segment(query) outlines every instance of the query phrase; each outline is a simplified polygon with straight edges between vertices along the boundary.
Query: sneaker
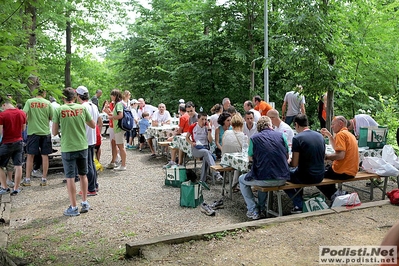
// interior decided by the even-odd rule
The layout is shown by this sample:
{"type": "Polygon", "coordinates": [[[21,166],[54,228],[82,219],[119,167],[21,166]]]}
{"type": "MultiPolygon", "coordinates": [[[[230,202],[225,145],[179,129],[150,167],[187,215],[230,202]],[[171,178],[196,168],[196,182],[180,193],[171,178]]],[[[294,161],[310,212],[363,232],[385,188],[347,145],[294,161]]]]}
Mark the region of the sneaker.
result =
{"type": "Polygon", "coordinates": [[[224,181],[223,180],[223,177],[218,171],[215,175],[216,180],[220,182],[224,181]]]}
{"type": "Polygon", "coordinates": [[[47,180],[43,180],[42,178],[40,185],[41,186],[47,186],[47,180]]]}
{"type": "Polygon", "coordinates": [[[203,203],[202,202],[201,207],[200,209],[202,213],[204,213],[209,216],[215,216],[215,214],[216,212],[205,203],[203,203]]]}
{"type": "Polygon", "coordinates": [[[115,164],[120,164],[121,162],[121,158],[119,154],[118,153],[115,161],[115,164]]]}
{"type": "Polygon", "coordinates": [[[87,213],[89,211],[90,207],[89,203],[83,203],[82,201],[81,206],[80,214],[81,213],[87,213]]]}
{"type": "Polygon", "coordinates": [[[6,181],[7,186],[13,188],[15,184],[13,181],[9,180],[6,181]]]}
{"type": "Polygon", "coordinates": [[[31,186],[31,181],[26,179],[24,179],[21,183],[20,185],[23,186],[31,186]]]}
{"type": "Polygon", "coordinates": [[[256,211],[252,212],[248,212],[247,211],[246,216],[251,219],[256,220],[260,219],[260,216],[258,212],[256,211]]]}
{"type": "Polygon", "coordinates": [[[106,167],[106,169],[114,169],[116,167],[115,163],[109,163],[106,167]]]}
{"type": "Polygon", "coordinates": [[[291,210],[291,214],[297,214],[302,213],[302,208],[300,208],[297,206],[296,206],[291,210]]]}
{"type": "Polygon", "coordinates": [[[126,171],[126,166],[124,166],[120,165],[120,166],[114,168],[115,171],[126,171]]]}
{"type": "Polygon", "coordinates": [[[10,189],[9,188],[5,189],[6,188],[0,188],[0,195],[2,195],[6,194],[10,192],[10,189]]]}
{"type": "Polygon", "coordinates": [[[172,167],[173,165],[177,165],[176,162],[172,161],[169,161],[168,164],[164,165],[163,168],[164,169],[172,167]]]}
{"type": "Polygon", "coordinates": [[[139,152],[142,152],[142,149],[139,149],[139,152]]]}
{"type": "Polygon", "coordinates": [[[12,197],[13,196],[18,195],[22,190],[22,188],[18,188],[17,190],[14,190],[10,193],[12,197]]]}
{"type": "Polygon", "coordinates": [[[150,157],[155,158],[156,156],[156,154],[151,154],[150,157]]]}
{"type": "Polygon", "coordinates": [[[222,200],[215,201],[210,205],[208,206],[214,210],[218,209],[222,209],[224,208],[223,204],[223,200],[221,199],[222,200]]]}
{"type": "Polygon", "coordinates": [[[43,175],[41,171],[39,170],[32,170],[31,175],[32,177],[41,178],[43,177],[43,175]]]}
{"type": "Polygon", "coordinates": [[[87,194],[87,196],[96,196],[97,194],[97,192],[96,191],[90,192],[92,191],[88,191],[87,194]]]}
{"type": "Polygon", "coordinates": [[[78,208],[79,207],[72,208],[70,205],[64,212],[63,214],[66,216],[79,216],[80,214],[78,208]]]}

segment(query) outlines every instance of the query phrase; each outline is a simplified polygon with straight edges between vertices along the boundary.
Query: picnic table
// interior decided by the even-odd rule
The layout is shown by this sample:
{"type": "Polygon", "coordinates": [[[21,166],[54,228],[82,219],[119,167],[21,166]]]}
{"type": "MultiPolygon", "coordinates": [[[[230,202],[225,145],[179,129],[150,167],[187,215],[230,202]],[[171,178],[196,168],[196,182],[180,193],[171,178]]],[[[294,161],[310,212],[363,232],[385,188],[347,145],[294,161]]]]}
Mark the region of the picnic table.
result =
{"type": "Polygon", "coordinates": [[[146,131],[147,136],[152,136],[154,137],[159,141],[157,142],[164,141],[170,137],[172,137],[176,135],[176,131],[178,128],[178,126],[176,125],[164,125],[162,126],[150,126],[146,131]]]}
{"type": "MultiPolygon", "coordinates": [[[[190,158],[194,157],[192,155],[191,146],[186,140],[186,134],[184,133],[181,135],[175,135],[171,144],[172,148],[176,148],[181,150],[190,158]]],[[[210,144],[210,150],[212,154],[214,152],[216,148],[216,144],[213,142],[211,143],[210,144]]]]}
{"type": "MultiPolygon", "coordinates": [[[[227,167],[233,167],[233,168],[242,172],[248,172],[248,158],[243,158],[242,154],[243,153],[240,152],[236,153],[224,153],[221,159],[221,165],[227,167]]],[[[361,162],[363,161],[365,157],[382,157],[382,149],[366,149],[363,147],[359,147],[359,161],[361,162]]],[[[335,152],[331,145],[326,145],[326,154],[330,154],[335,152]]]]}

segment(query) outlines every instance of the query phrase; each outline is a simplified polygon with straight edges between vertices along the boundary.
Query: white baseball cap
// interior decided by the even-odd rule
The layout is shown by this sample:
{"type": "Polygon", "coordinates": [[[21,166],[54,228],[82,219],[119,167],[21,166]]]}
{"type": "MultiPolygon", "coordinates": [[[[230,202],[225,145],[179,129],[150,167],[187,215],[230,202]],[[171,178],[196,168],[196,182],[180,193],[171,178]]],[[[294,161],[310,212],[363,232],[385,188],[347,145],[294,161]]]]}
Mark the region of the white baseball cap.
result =
{"type": "Polygon", "coordinates": [[[77,86],[76,93],[80,95],[84,95],[85,93],[88,94],[88,89],[84,86],[79,86],[78,88],[77,86]]]}
{"type": "Polygon", "coordinates": [[[180,98],[179,103],[185,103],[184,99],[181,99],[180,98]]]}

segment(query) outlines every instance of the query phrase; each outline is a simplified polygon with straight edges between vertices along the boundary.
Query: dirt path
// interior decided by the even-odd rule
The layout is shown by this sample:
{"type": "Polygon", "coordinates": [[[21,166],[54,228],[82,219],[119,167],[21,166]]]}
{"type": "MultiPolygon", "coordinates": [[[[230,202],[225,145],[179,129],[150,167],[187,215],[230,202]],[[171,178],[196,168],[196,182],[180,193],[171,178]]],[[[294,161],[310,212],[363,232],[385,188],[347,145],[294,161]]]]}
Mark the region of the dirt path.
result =
{"type": "Polygon", "coordinates": [[[312,217],[290,222],[270,225],[254,230],[246,230],[225,234],[216,234],[208,241],[198,241],[170,246],[158,246],[146,248],[143,253],[146,259],[135,259],[128,265],[154,265],[159,264],[182,265],[319,265],[319,245],[379,245],[388,230],[398,219],[398,207],[390,205],[328,215],[312,217]]]}

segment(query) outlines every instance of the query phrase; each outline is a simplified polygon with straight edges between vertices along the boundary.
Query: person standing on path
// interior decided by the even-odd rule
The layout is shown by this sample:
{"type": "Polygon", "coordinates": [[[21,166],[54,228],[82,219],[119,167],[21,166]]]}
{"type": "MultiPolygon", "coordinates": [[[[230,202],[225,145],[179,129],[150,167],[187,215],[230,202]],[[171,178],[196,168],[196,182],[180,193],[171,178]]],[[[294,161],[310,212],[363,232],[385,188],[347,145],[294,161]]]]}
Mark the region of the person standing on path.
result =
{"type": "Polygon", "coordinates": [[[113,120],[115,143],[119,151],[121,159],[121,164],[118,166],[114,168],[114,170],[119,171],[125,171],[126,169],[126,151],[124,143],[124,137],[125,131],[124,131],[120,128],[118,124],[118,120],[123,118],[123,114],[124,106],[122,102],[122,94],[119,89],[115,89],[111,91],[111,100],[116,103],[115,104],[115,108],[113,109],[113,113],[109,116],[109,120],[113,120]]]}
{"type": "MultiPolygon", "coordinates": [[[[94,162],[94,151],[97,141],[96,127],[93,129],[86,125],[86,134],[88,142],[88,171],[87,175],[88,181],[88,196],[93,196],[97,195],[96,188],[98,187],[97,178],[97,173],[96,168],[94,162]]],[[[89,93],[87,88],[83,86],[79,86],[76,90],[78,102],[84,106],[88,110],[92,117],[93,121],[95,121],[97,127],[97,123],[102,128],[102,120],[99,115],[98,108],[93,103],[89,102],[89,93]]],[[[79,193],[82,194],[82,192],[79,193]]]]}
{"type": "Polygon", "coordinates": [[[28,126],[27,133],[27,140],[26,151],[27,155],[26,164],[26,177],[21,184],[23,186],[30,186],[31,184],[30,178],[33,167],[34,155],[42,155],[42,163],[43,173],[42,180],[40,184],[42,186],[47,186],[47,178],[49,163],[48,155],[53,152],[50,130],[50,120],[52,120],[54,109],[50,102],[44,98],[47,96],[45,90],[39,88],[37,96],[26,101],[23,111],[26,113],[28,126]]]}
{"type": "Polygon", "coordinates": [[[1,138],[0,153],[0,180],[1,182],[0,195],[8,193],[7,189],[6,176],[3,168],[7,166],[8,161],[12,158],[15,171],[14,189],[11,195],[17,195],[22,190],[19,188],[22,176],[22,166],[23,142],[22,133],[25,129],[26,125],[26,114],[11,104],[11,100],[6,99],[2,106],[3,112],[0,113],[0,134],[1,138]]]}
{"type": "Polygon", "coordinates": [[[62,128],[61,149],[61,154],[65,176],[67,179],[67,189],[70,202],[70,206],[64,211],[64,216],[76,216],[89,211],[90,206],[87,200],[88,183],[87,176],[88,167],[87,163],[88,151],[88,144],[85,125],[87,124],[90,128],[95,128],[95,123],[87,109],[80,104],[75,104],[76,95],[75,90],[69,87],[63,90],[63,99],[65,104],[58,108],[55,113],[53,121],[53,126],[52,131],[53,135],[58,134],[60,128],[62,128]],[[77,206],[76,196],[75,175],[75,166],[77,168],[80,179],[80,186],[82,193],[82,199],[80,214],[77,206]]]}

